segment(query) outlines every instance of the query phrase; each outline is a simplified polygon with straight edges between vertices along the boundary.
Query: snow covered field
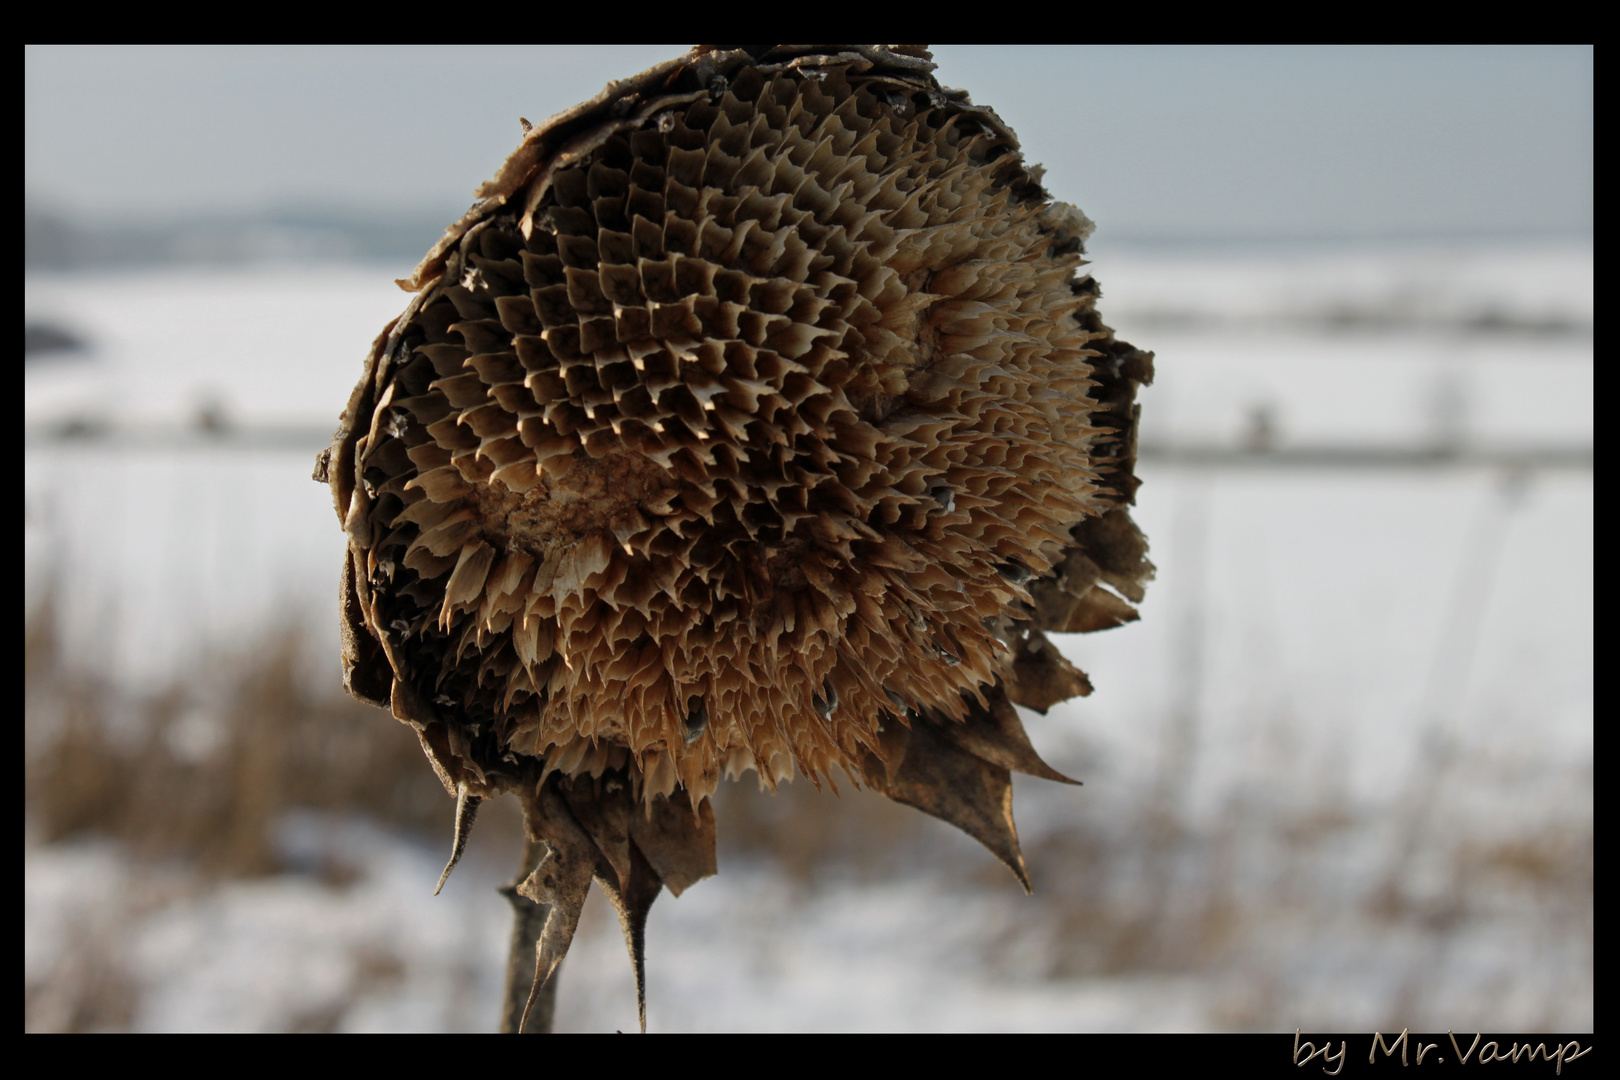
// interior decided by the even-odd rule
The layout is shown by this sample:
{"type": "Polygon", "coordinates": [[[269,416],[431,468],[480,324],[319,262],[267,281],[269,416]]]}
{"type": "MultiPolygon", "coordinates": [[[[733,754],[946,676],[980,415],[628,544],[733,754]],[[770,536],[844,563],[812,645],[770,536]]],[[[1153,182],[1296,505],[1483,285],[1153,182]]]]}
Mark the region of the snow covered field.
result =
{"type": "MultiPolygon", "coordinates": [[[[1157,463],[1148,458],[1137,510],[1159,571],[1138,624],[1060,642],[1098,689],[1028,723],[1041,752],[1085,788],[1017,781],[1020,826],[1037,891],[1029,898],[971,842],[912,812],[795,792],[785,805],[814,827],[746,826],[726,816],[773,812],[741,796],[720,803],[721,875],[655,907],[647,933],[652,1030],[1129,1030],[1429,1027],[1589,1030],[1592,1024],[1592,479],[1590,471],[1223,469],[1157,463]]],[[[373,337],[404,303],[390,267],[267,267],[29,278],[26,314],[70,327],[91,342],[89,354],[27,366],[26,581],[29,612],[52,605],[63,686],[95,669],[113,719],[163,695],[196,689],[188,720],[206,759],[213,718],[204,685],[290,626],[303,635],[301,679],[321,694],[337,685],[335,592],[342,542],[326,491],[308,473],[373,337]],[[273,426],[280,446],[228,434],[273,426]]],[[[1128,340],[1157,352],[1159,379],[1143,396],[1144,444],[1588,447],[1593,437],[1591,245],[1359,251],[1123,252],[1097,258],[1105,316],[1128,340]]],[[[431,896],[450,828],[430,839],[354,811],[291,809],[271,825],[282,874],[231,879],[89,834],[40,839],[31,777],[26,863],[25,979],[29,1030],[100,1027],[152,1030],[487,1030],[496,1014],[508,916],[493,889],[516,865],[516,833],[495,814],[440,897],[431,896]]],[[[561,977],[560,1030],[633,1029],[635,1003],[617,925],[594,900],[561,977]]],[[[29,671],[29,754],[47,753],[68,692],[29,671]]]]}

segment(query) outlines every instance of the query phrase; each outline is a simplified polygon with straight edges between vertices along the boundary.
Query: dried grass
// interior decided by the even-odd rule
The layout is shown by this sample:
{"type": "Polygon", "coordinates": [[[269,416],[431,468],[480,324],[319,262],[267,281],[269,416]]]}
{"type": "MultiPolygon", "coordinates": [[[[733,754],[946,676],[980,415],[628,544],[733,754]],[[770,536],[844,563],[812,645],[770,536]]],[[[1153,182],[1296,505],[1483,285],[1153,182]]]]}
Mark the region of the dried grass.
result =
{"type": "Polygon", "coordinates": [[[294,628],[271,635],[238,655],[203,658],[196,679],[175,683],[144,699],[133,701],[78,664],[58,639],[54,603],[48,597],[28,619],[26,633],[26,811],[33,840],[47,844],[90,833],[119,840],[145,859],[181,858],[206,875],[255,876],[279,871],[270,827],[290,807],[360,811],[400,827],[442,831],[449,803],[424,760],[412,731],[380,711],[347,698],[335,687],[324,692],[312,688],[299,669],[304,636],[294,628]]]}
{"type": "MultiPolygon", "coordinates": [[[[1269,1029],[1315,1009],[1343,1008],[1343,998],[1322,997],[1324,981],[1361,979],[1377,1001],[1335,1025],[1454,1023],[1512,1013],[1520,1030],[1568,1029],[1590,1015],[1593,890],[1592,772],[1493,760],[1484,749],[1447,756],[1447,773],[1430,776],[1435,798],[1378,806],[1354,805],[1335,781],[1280,760],[1269,773],[1296,781],[1230,795],[1220,812],[1195,820],[1164,783],[1133,789],[1090,773],[1081,791],[1027,782],[1019,789],[1040,803],[1024,838],[1037,889],[1010,920],[986,934],[983,959],[988,977],[1079,979],[1145,975],[1189,976],[1220,987],[1209,1021],[1225,1029],[1269,1029]],[[1479,961],[1480,942],[1508,939],[1553,959],[1479,961]],[[1481,797],[1524,807],[1508,822],[1469,811],[1481,797]]],[[[134,703],[74,664],[56,637],[48,602],[26,624],[27,810],[31,843],[97,835],[115,838],[146,861],[184,860],[198,889],[213,877],[275,874],[279,866],[270,826],[293,807],[360,812],[447,843],[453,806],[425,764],[413,734],[381,711],[312,687],[299,671],[300,635],[286,631],[241,654],[201,666],[209,674],[134,703]]],[[[947,889],[1015,889],[1002,866],[948,827],[871,792],[819,793],[802,780],[769,795],[748,781],[723,785],[716,797],[723,860],[769,861],[809,889],[833,879],[875,881],[926,873],[947,889]]],[[[27,1030],[114,1030],[128,1027],[139,990],[119,965],[117,947],[90,928],[45,980],[24,988],[27,1030]]],[[[380,985],[399,978],[398,960],[380,956],[361,966],[380,985]]],[[[304,1030],[329,1030],[342,1019],[331,1007],[298,1020],[304,1030]]],[[[122,897],[127,919],[175,897],[122,897]]],[[[515,816],[496,806],[480,827],[515,831],[515,816]]],[[[1163,757],[1191,774],[1199,765],[1192,747],[1163,757]]],[[[327,882],[342,885],[352,870],[314,867],[327,882]]],[[[1166,727],[1191,740],[1191,726],[1166,727]]]]}
{"type": "MultiPolygon", "coordinates": [[[[70,943],[43,977],[25,980],[25,1030],[33,1031],[127,1030],[135,1016],[140,989],[124,967],[115,930],[224,878],[264,876],[283,871],[272,827],[292,807],[361,812],[396,826],[441,834],[454,807],[424,761],[413,733],[380,710],[354,702],[337,689],[317,690],[300,668],[305,636],[296,629],[280,631],[237,655],[203,658],[194,677],[133,701],[77,659],[58,636],[55,602],[48,596],[27,618],[25,644],[25,801],[29,843],[49,844],[98,836],[116,840],[144,866],[168,865],[171,873],[142,873],[68,914],[70,943]]],[[[371,980],[356,995],[402,974],[398,958],[373,957],[357,967],[371,980]]],[[[324,1006],[296,1023],[298,1030],[330,1030],[342,1017],[342,1009],[324,1006]]],[[[353,867],[324,863],[311,869],[325,883],[342,887],[355,878],[353,867]]]]}
{"type": "Polygon", "coordinates": [[[81,935],[47,980],[25,980],[25,1032],[86,1032],[127,1030],[134,1018],[139,991],[119,958],[117,943],[92,930],[81,935]]]}
{"type": "MultiPolygon", "coordinates": [[[[1095,777],[1084,790],[1029,787],[1042,806],[1024,840],[1037,889],[983,942],[982,966],[990,978],[1077,980],[1148,976],[1186,977],[1212,987],[1209,1023],[1222,1030],[1273,1030],[1314,1021],[1339,1030],[1363,1024],[1393,1028],[1476,1024],[1567,1031],[1591,1024],[1594,872],[1590,769],[1500,761],[1482,747],[1452,756],[1444,775],[1426,771],[1419,780],[1439,787],[1436,803],[1357,804],[1335,776],[1305,775],[1294,761],[1277,761],[1267,775],[1298,778],[1261,790],[1233,790],[1219,812],[1195,818],[1165,784],[1130,790],[1095,777]],[[1483,797],[1524,808],[1521,815],[1475,815],[1466,801],[1483,797]],[[1391,882],[1378,872],[1406,847],[1413,853],[1391,882]]],[[[736,855],[769,859],[806,885],[842,876],[871,881],[928,873],[946,888],[1008,889],[1003,868],[922,815],[907,815],[867,792],[832,799],[798,784],[771,797],[744,783],[721,788],[722,837],[736,855]]],[[[1197,773],[1196,754],[1180,766],[1197,773]]]]}

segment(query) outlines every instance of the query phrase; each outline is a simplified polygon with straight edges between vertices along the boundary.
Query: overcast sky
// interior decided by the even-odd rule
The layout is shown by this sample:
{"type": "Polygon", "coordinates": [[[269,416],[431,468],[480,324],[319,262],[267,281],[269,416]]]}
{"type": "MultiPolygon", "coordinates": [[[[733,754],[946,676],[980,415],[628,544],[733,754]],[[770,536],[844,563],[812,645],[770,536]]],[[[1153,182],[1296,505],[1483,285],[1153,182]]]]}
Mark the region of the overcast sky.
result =
{"type": "MultiPolygon", "coordinates": [[[[1049,190],[1099,221],[1099,238],[1240,239],[1590,232],[1593,223],[1593,55],[1591,47],[1029,47],[935,46],[939,80],[995,108],[1020,136],[1028,159],[1047,165],[1049,190]]],[[[683,49],[676,45],[592,47],[114,47],[30,46],[25,49],[25,180],[30,199],[87,217],[147,218],[186,210],[231,213],[310,205],[458,214],[520,139],[519,115],[537,121],[683,49]]]]}

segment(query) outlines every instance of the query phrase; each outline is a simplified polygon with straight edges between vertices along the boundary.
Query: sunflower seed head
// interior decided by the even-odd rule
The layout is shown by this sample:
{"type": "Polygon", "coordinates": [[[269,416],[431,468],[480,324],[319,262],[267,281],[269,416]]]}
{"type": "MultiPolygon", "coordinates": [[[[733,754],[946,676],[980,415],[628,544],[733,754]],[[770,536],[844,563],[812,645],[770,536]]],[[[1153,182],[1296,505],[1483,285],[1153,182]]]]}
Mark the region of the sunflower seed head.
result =
{"type": "Polygon", "coordinates": [[[838,768],[978,836],[1024,879],[1006,795],[1009,767],[1032,771],[1013,701],[1041,708],[1090,686],[1043,637],[1010,632],[1010,619],[1053,630],[1097,629],[1130,619],[1152,568],[1127,508],[1134,498],[1135,387],[1152,379],[1151,356],[1117,340],[1095,313],[1096,282],[1078,272],[1090,221],[1049,197],[997,115],[938,85],[921,46],[710,46],[658,66],[535,128],[404,286],[415,296],[375,346],[320,476],[330,483],[349,545],[343,609],[346,686],[412,724],[445,784],[468,797],[515,789],[556,856],[533,889],[564,898],[546,963],[567,947],[569,907],[605,857],[633,915],[652,898],[630,873],[613,820],[633,801],[651,830],[634,841],[655,880],[680,889],[712,866],[712,818],[703,818],[720,776],[752,768],[771,786],[804,771],[817,784],[838,768]]]}

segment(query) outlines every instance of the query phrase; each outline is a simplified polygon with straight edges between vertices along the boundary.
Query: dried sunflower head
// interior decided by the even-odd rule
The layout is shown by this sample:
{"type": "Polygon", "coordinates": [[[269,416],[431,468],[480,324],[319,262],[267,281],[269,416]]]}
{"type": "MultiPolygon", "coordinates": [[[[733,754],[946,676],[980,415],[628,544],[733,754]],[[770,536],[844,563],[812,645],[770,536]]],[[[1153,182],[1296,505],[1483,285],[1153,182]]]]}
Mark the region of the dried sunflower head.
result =
{"type": "Polygon", "coordinates": [[[911,46],[697,48],[537,126],[403,286],[416,295],[376,342],[318,475],[330,482],[350,546],[342,583],[346,686],[414,727],[446,786],[464,801],[514,790],[549,852],[527,887],[552,903],[537,979],[559,961],[593,875],[637,924],[662,884],[676,892],[714,870],[710,796],[722,776],[754,769],[768,786],[804,772],[817,786],[837,771],[965,829],[1027,881],[1011,818],[1010,770],[1063,779],[1035,756],[1013,704],[1043,710],[1090,687],[1041,633],[1101,629],[1130,620],[1152,568],[1125,508],[1134,495],[1135,387],[1151,379],[1151,356],[1117,340],[1095,313],[1096,282],[1077,272],[1090,221],[1049,197],[997,115],[935,82],[927,51],[911,46]]]}

